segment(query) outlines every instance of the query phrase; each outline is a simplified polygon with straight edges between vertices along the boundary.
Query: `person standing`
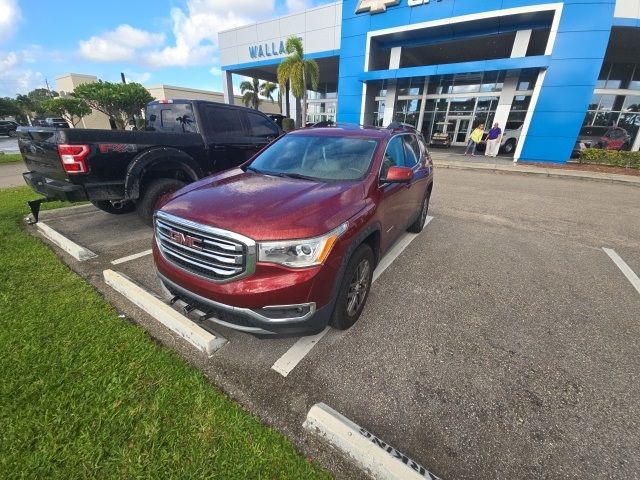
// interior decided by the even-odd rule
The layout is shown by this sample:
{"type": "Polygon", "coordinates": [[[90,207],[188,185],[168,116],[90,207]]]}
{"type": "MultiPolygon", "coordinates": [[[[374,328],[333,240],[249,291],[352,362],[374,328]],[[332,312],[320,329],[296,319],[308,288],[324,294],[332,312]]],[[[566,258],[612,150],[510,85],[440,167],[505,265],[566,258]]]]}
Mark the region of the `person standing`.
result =
{"type": "Polygon", "coordinates": [[[499,123],[496,122],[490,130],[488,134],[486,144],[485,155],[491,157],[496,157],[498,153],[500,146],[502,134],[502,131],[499,126],[499,123]]]}
{"type": "Polygon", "coordinates": [[[468,142],[466,149],[464,153],[465,157],[467,154],[471,148],[471,156],[475,156],[475,153],[477,144],[481,142],[484,134],[484,124],[479,124],[473,131],[470,136],[468,142]]]}

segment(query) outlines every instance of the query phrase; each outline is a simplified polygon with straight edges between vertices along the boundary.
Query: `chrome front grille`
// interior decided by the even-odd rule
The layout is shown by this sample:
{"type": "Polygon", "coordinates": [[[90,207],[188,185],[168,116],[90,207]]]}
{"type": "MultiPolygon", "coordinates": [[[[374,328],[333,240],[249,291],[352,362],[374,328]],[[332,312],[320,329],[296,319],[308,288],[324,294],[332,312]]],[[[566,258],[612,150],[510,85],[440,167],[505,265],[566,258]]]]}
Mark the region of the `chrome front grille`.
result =
{"type": "Polygon", "coordinates": [[[202,277],[218,282],[223,282],[247,276],[255,271],[256,255],[255,242],[251,239],[232,232],[196,223],[159,211],[155,217],[155,233],[158,246],[165,259],[182,269],[202,277]]]}

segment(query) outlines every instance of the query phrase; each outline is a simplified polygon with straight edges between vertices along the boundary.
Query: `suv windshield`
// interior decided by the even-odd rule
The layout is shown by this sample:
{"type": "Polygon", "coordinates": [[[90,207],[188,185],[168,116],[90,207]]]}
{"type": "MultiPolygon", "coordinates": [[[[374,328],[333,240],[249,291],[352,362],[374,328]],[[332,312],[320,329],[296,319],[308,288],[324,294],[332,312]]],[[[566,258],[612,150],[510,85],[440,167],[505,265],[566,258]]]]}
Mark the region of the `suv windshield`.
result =
{"type": "Polygon", "coordinates": [[[322,180],[354,180],[363,177],[369,169],[375,149],[378,144],[378,140],[349,137],[322,136],[310,135],[288,135],[273,144],[257,157],[250,165],[249,170],[268,174],[322,180]]]}

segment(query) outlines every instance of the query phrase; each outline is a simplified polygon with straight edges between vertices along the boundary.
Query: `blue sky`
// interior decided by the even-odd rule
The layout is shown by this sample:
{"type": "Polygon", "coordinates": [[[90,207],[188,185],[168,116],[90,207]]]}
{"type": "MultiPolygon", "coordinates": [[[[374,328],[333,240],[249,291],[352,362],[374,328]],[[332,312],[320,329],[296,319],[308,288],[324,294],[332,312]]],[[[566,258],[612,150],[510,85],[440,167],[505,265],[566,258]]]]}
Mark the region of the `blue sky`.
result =
{"type": "Polygon", "coordinates": [[[52,3],[41,0],[0,0],[0,97],[13,96],[44,85],[46,78],[53,89],[56,77],[69,72],[95,75],[106,81],[119,81],[122,71],[130,81],[137,81],[146,85],[167,84],[218,91],[222,89],[218,58],[217,31],[275,17],[331,1],[327,0],[111,0],[104,2],[73,0],[52,3]]]}

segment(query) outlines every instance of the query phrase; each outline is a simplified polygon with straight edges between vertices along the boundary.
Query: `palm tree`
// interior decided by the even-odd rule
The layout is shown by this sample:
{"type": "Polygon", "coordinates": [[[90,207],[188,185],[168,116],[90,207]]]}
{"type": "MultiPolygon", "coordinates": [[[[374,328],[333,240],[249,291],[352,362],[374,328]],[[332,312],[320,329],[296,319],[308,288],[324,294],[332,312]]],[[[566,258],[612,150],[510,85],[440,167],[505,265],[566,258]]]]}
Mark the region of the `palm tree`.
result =
{"type": "Polygon", "coordinates": [[[271,82],[266,82],[260,85],[260,95],[265,98],[270,100],[273,104],[274,102],[273,94],[278,87],[277,85],[271,82]]]}
{"type": "Polygon", "coordinates": [[[243,96],[242,100],[245,106],[249,107],[250,106],[257,110],[261,102],[260,96],[269,99],[272,103],[274,102],[273,95],[274,91],[277,89],[277,85],[271,82],[265,82],[260,85],[259,80],[253,77],[251,81],[243,81],[240,85],[240,89],[243,96]]]}
{"type": "Polygon", "coordinates": [[[240,90],[243,95],[242,100],[245,106],[249,107],[250,106],[257,110],[259,106],[260,102],[259,94],[260,90],[259,79],[253,77],[252,81],[243,81],[240,85],[240,90]]]}
{"type": "Polygon", "coordinates": [[[296,37],[291,37],[286,40],[285,50],[289,56],[278,66],[278,79],[281,91],[285,91],[286,83],[290,84],[291,91],[296,98],[301,99],[302,113],[302,121],[303,127],[306,123],[307,101],[307,87],[310,83],[313,90],[318,89],[319,75],[319,67],[316,61],[312,59],[308,60],[304,58],[304,51],[301,39],[296,37]]]}

